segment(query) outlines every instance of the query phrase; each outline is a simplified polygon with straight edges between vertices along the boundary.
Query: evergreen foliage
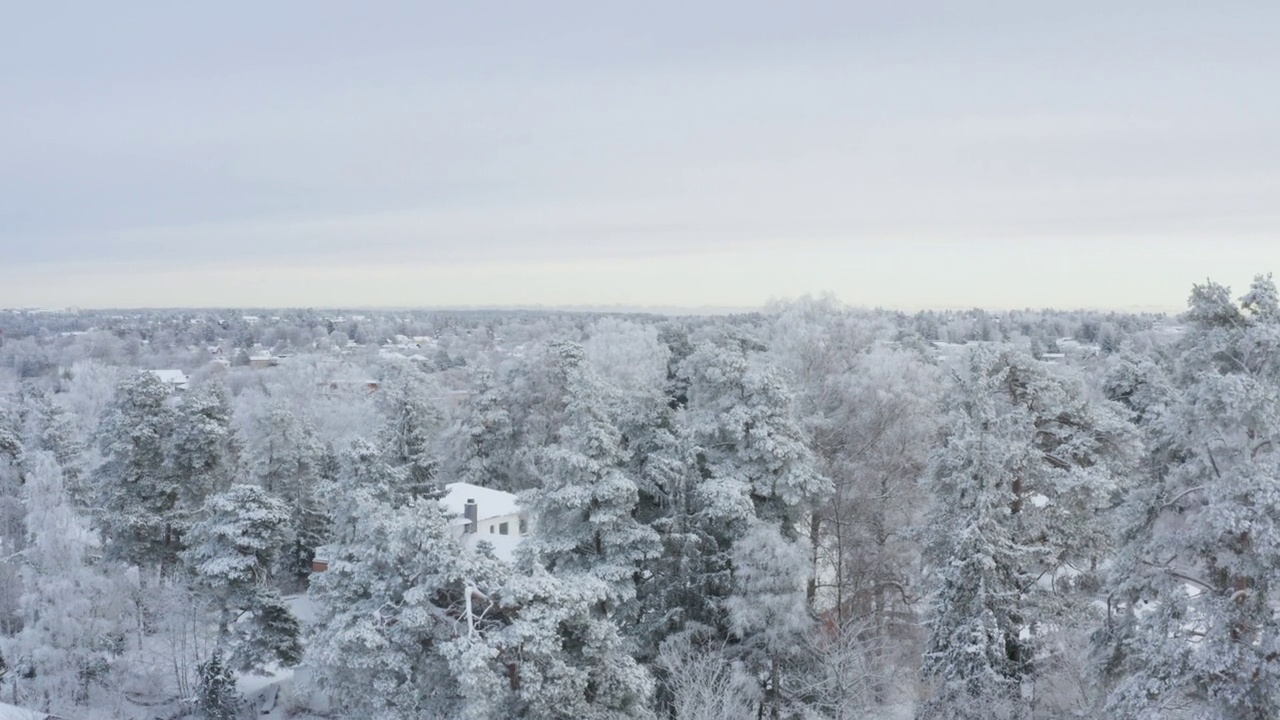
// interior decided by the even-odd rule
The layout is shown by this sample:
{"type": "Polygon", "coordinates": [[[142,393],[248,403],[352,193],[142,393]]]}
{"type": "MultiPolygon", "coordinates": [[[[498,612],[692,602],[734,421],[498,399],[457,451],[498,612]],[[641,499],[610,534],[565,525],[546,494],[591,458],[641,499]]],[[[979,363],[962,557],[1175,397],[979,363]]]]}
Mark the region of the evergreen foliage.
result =
{"type": "Polygon", "coordinates": [[[123,380],[116,388],[115,396],[105,410],[97,435],[103,461],[91,474],[95,497],[96,524],[102,533],[105,557],[145,568],[159,568],[163,574],[176,565],[181,518],[179,503],[181,489],[167,466],[166,451],[175,428],[176,416],[170,401],[170,388],[152,373],[140,372],[123,380]]]}
{"type": "Polygon", "coordinates": [[[296,664],[300,655],[299,624],[283,604],[277,591],[271,586],[271,572],[281,547],[285,547],[290,531],[290,515],[284,503],[256,485],[236,484],[223,493],[212,496],[203,507],[203,519],[193,525],[190,534],[190,547],[182,555],[197,585],[205,591],[216,607],[219,645],[225,652],[227,665],[238,671],[259,671],[271,661],[286,665],[296,664]]]}
{"type": "Polygon", "coordinates": [[[1169,441],[1152,460],[1151,489],[1129,495],[1127,541],[1117,559],[1111,582],[1117,599],[1112,631],[1104,636],[1108,678],[1113,686],[1106,712],[1118,718],[1192,717],[1215,718],[1263,718],[1280,714],[1280,627],[1274,611],[1280,552],[1280,501],[1275,490],[1280,464],[1274,445],[1280,438],[1280,315],[1276,307],[1276,289],[1270,277],[1258,277],[1237,307],[1227,288],[1211,283],[1194,287],[1185,319],[1190,325],[1177,365],[1184,387],[1164,412],[1150,420],[1169,441]]]}
{"type": "Polygon", "coordinates": [[[1085,400],[1077,386],[1053,374],[1029,357],[1005,346],[975,348],[945,403],[948,423],[934,462],[931,480],[938,505],[926,524],[926,558],[936,567],[934,604],[922,673],[936,682],[935,693],[918,717],[1029,717],[1040,664],[1054,652],[1054,634],[1088,622],[1092,589],[1097,587],[1097,568],[1108,552],[1111,499],[1136,458],[1136,437],[1117,409],[1085,400]]]}
{"type": "Polygon", "coordinates": [[[229,666],[224,663],[220,652],[215,652],[210,658],[198,667],[198,686],[197,707],[206,720],[237,720],[243,701],[236,689],[235,678],[229,666]]]}

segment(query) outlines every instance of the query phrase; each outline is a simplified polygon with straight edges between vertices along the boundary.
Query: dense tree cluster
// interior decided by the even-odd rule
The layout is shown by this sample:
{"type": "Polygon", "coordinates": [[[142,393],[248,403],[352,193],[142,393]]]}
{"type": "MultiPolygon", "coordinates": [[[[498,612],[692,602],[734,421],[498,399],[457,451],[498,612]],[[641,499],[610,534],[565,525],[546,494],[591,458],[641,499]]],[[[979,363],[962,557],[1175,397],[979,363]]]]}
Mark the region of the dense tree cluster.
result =
{"type": "Polygon", "coordinates": [[[296,668],[289,712],[353,718],[994,718],[1270,718],[1280,716],[1280,624],[1275,615],[1280,558],[1280,296],[1267,276],[1238,298],[1212,282],[1194,287],[1185,317],[1019,311],[904,314],[850,310],[825,297],[776,304],[759,313],[718,318],[539,313],[364,313],[297,311],[0,313],[0,700],[71,717],[234,717],[246,707],[236,681],[296,668]],[[454,481],[516,494],[530,531],[508,560],[482,539],[468,544],[439,500],[454,481]]]}

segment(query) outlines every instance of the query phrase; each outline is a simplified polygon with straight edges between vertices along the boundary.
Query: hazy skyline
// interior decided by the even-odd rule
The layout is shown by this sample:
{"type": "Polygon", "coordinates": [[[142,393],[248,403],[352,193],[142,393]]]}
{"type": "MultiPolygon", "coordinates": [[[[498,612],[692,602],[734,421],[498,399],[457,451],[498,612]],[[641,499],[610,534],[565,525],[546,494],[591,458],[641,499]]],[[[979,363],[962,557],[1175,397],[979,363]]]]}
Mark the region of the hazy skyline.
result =
{"type": "Polygon", "coordinates": [[[1211,277],[1241,293],[1254,273],[1280,270],[1280,99],[1270,90],[1280,72],[1280,5],[1086,2],[1057,7],[1028,3],[735,3],[717,2],[608,5],[604,3],[222,3],[208,7],[157,3],[31,3],[8,10],[0,39],[0,306],[508,306],[513,305],[752,306],[774,298],[829,291],[847,303],[913,309],[932,307],[1181,308],[1192,283],[1211,277]]]}

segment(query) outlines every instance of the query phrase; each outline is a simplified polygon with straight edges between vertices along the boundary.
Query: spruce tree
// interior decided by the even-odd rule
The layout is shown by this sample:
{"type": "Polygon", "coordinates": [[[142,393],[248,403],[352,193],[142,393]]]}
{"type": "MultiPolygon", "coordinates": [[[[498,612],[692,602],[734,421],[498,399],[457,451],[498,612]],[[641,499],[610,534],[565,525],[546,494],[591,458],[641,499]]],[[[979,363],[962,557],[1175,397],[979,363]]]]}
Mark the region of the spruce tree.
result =
{"type": "Polygon", "coordinates": [[[205,720],[236,720],[244,701],[237,692],[235,678],[230,666],[226,664],[220,651],[216,651],[198,667],[196,706],[205,720]]]}

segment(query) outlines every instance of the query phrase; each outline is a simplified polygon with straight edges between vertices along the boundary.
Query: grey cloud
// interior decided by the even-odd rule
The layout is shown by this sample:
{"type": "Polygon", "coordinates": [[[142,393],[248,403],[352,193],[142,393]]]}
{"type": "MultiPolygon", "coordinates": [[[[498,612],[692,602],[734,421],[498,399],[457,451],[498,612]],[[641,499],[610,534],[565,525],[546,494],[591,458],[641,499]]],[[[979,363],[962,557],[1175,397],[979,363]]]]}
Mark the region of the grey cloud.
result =
{"type": "Polygon", "coordinates": [[[1280,53],[1271,36],[1280,8],[1088,2],[1066,6],[1005,2],[975,4],[769,3],[351,3],[324,2],[193,5],[129,2],[64,9],[55,3],[25,4],[0,31],[0,88],[0,249],[7,265],[112,262],[197,266],[202,263],[339,262],[371,256],[391,261],[460,262],[643,257],[826,241],[855,247],[871,240],[1029,238],[1053,242],[1120,236],[1265,235],[1279,230],[1280,100],[1266,90],[1280,68],[1280,53]]]}

